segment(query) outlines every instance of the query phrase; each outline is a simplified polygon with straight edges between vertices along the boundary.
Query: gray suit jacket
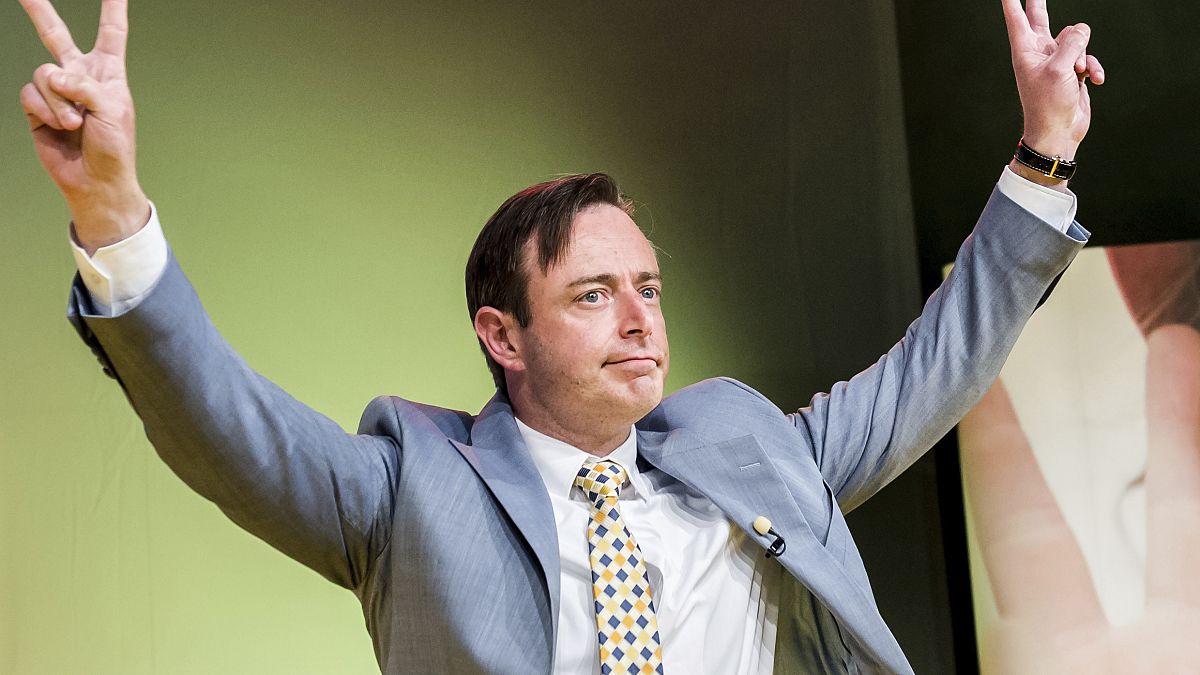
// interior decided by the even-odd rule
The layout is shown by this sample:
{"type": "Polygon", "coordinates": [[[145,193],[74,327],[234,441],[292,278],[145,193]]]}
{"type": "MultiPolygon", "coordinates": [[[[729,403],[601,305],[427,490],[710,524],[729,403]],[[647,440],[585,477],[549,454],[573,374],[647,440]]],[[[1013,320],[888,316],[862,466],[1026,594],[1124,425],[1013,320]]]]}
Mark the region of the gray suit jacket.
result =
{"type": "MultiPolygon", "coordinates": [[[[509,403],[499,394],[476,416],[389,397],[375,398],[364,412],[358,435],[350,435],[253,371],[217,333],[173,257],[154,289],[138,306],[118,317],[99,318],[78,278],[72,291],[68,315],[108,372],[120,382],[159,454],[182,479],[248,531],[359,596],[383,672],[446,672],[549,673],[553,662],[560,580],[556,527],[548,495],[517,430],[509,403]]],[[[857,671],[911,672],[911,668],[877,610],[863,564],[842,516],[890,481],[951,428],[994,379],[1026,319],[1087,237],[1077,224],[1066,237],[995,192],[957,260],[955,270],[896,346],[868,369],[789,415],[747,386],[725,378],[701,382],[668,397],[638,425],[638,457],[707,496],[764,548],[772,540],[755,534],[750,523],[765,514],[786,541],[776,661],[778,672],[857,671]]]]}

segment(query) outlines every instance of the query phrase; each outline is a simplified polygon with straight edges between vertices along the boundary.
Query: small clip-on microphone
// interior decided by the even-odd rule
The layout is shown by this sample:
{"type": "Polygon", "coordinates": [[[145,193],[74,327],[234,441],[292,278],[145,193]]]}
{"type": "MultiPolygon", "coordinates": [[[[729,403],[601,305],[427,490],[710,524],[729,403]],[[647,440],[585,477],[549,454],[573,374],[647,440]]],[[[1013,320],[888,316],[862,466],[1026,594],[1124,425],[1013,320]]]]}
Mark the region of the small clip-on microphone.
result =
{"type": "Polygon", "coordinates": [[[765,557],[770,558],[773,556],[777,557],[783,554],[786,549],[786,543],[783,537],[776,532],[772,527],[771,521],[764,516],[758,516],[753,523],[753,529],[759,534],[763,536],[772,536],[776,538],[769,546],[765,557]]]}

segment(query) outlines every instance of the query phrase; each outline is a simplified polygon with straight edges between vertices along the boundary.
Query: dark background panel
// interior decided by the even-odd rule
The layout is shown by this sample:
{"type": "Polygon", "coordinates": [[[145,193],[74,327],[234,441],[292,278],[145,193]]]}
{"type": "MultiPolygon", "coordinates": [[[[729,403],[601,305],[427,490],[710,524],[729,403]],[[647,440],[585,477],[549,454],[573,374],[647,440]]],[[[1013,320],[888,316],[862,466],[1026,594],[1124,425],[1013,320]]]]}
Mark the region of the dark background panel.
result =
{"type": "MultiPolygon", "coordinates": [[[[1109,80],[1102,87],[1091,86],[1093,125],[1078,154],[1080,168],[1070,187],[1079,197],[1078,220],[1094,234],[1089,244],[1099,246],[1200,237],[1200,175],[1193,160],[1200,143],[1195,111],[1200,105],[1200,56],[1193,47],[1200,5],[1159,0],[1134,4],[1052,0],[1049,4],[1052,31],[1082,20],[1094,29],[1089,51],[1102,60],[1109,80]]],[[[923,289],[927,294],[941,282],[944,265],[952,261],[959,243],[969,232],[978,192],[993,185],[1000,171],[996,159],[1009,157],[1020,135],[1022,122],[1010,69],[1009,50],[999,3],[947,3],[928,0],[895,0],[915,228],[923,289]]],[[[945,557],[944,580],[949,590],[949,605],[958,673],[978,671],[957,447],[952,434],[939,443],[934,452],[945,557]]]]}
{"type": "MultiPolygon", "coordinates": [[[[1200,6],[1160,0],[1133,5],[1066,0],[1049,4],[1052,30],[1083,20],[1094,29],[1089,51],[1102,60],[1109,80],[1102,87],[1090,86],[1094,123],[1078,154],[1080,168],[1070,186],[1080,197],[1079,221],[1094,232],[1091,246],[1196,237],[1200,230],[1200,176],[1193,158],[1200,147],[1200,129],[1194,113],[1200,103],[1200,54],[1193,48],[1200,6]]],[[[988,159],[1012,154],[1022,125],[1013,78],[997,76],[1000,69],[1009,67],[1009,50],[999,3],[946,3],[927,0],[896,0],[913,198],[924,286],[931,289],[968,229],[967,220],[974,209],[974,192],[995,182],[997,172],[988,159]]]]}

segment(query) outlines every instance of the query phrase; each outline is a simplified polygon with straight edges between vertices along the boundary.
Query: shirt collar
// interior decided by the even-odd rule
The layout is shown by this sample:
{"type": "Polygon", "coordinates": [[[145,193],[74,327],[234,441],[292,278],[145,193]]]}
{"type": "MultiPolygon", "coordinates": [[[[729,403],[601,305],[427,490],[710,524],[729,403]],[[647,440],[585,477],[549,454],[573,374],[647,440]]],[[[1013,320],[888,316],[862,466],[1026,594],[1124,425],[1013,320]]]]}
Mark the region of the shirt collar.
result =
{"type": "Polygon", "coordinates": [[[632,424],[627,439],[607,457],[599,458],[562,441],[535,430],[525,424],[519,419],[514,419],[548,492],[569,497],[572,493],[575,477],[582,466],[606,459],[610,459],[622,465],[629,474],[630,480],[636,490],[637,460],[637,433],[632,424]]]}

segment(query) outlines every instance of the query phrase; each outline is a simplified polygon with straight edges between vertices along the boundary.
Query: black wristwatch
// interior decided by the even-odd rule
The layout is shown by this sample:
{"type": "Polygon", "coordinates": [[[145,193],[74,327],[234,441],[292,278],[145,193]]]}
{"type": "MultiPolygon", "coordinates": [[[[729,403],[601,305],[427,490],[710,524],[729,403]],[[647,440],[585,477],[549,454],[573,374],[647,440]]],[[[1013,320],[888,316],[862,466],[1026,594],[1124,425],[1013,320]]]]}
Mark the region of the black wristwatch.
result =
{"type": "Polygon", "coordinates": [[[1049,157],[1040,153],[1025,145],[1023,139],[1018,144],[1014,156],[1016,161],[1048,177],[1063,180],[1069,180],[1076,171],[1077,162],[1064,159],[1060,156],[1049,157]]]}

